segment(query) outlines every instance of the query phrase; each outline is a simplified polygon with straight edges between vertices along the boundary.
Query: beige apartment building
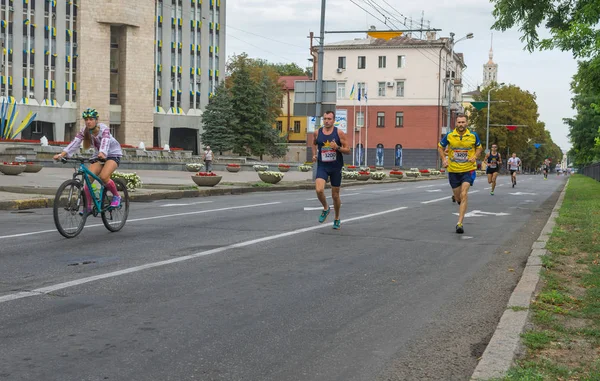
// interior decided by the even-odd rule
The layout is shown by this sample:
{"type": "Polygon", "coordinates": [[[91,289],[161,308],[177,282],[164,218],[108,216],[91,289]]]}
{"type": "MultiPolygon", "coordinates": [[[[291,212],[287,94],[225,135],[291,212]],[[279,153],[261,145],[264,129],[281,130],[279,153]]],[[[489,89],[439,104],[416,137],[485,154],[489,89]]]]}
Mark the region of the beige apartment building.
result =
{"type": "Polygon", "coordinates": [[[100,112],[100,121],[110,125],[114,134],[122,144],[154,146],[168,145],[198,152],[202,109],[224,73],[225,59],[225,0],[0,0],[0,13],[2,54],[0,60],[0,100],[17,103],[20,116],[32,111],[37,113],[36,122],[21,135],[22,139],[38,139],[44,135],[50,140],[69,141],[82,125],[80,118],[82,109],[93,106],[100,112]]]}

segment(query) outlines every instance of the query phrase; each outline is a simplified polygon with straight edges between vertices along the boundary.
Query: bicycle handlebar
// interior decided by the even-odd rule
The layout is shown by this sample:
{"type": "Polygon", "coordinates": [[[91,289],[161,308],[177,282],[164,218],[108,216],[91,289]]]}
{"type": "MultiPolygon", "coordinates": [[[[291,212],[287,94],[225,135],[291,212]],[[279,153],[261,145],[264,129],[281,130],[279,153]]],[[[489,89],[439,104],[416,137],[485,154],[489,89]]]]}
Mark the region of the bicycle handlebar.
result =
{"type": "MultiPolygon", "coordinates": [[[[69,162],[78,162],[84,164],[82,163],[88,162],[92,159],[90,158],[80,158],[82,157],[74,158],[69,158],[63,157],[59,159],[63,164],[65,164],[69,162]]],[[[99,161],[104,162],[107,160],[103,159],[97,158],[99,161]]]]}

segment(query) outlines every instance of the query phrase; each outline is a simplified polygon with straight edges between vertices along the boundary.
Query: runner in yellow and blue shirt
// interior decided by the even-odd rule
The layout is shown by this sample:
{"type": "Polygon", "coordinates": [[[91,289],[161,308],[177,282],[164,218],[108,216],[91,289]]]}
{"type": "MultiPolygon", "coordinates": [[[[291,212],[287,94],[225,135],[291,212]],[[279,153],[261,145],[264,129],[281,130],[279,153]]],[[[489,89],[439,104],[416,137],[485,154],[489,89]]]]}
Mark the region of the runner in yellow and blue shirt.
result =
{"type": "Polygon", "coordinates": [[[469,188],[473,185],[476,175],[477,166],[476,161],[477,157],[481,154],[482,148],[480,140],[477,134],[467,129],[467,118],[463,113],[456,116],[456,126],[454,130],[443,137],[438,146],[439,155],[443,158],[443,167],[447,167],[450,186],[452,187],[453,192],[453,196],[459,205],[459,215],[458,222],[456,226],[456,233],[460,234],[464,233],[463,221],[467,208],[467,199],[469,188]],[[446,156],[445,149],[448,148],[448,156],[446,156]]]}

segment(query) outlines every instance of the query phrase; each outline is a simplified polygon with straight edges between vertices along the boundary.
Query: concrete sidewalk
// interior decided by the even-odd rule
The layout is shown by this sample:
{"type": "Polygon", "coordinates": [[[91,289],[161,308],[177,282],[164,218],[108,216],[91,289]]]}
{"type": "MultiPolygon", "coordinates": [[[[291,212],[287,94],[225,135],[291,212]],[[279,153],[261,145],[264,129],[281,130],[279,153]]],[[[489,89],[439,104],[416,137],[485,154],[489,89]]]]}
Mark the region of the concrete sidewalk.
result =
{"type": "MultiPolygon", "coordinates": [[[[195,173],[186,171],[148,170],[128,171],[124,169],[124,173],[137,173],[143,181],[143,187],[130,193],[130,201],[149,201],[163,199],[177,199],[187,197],[195,197],[216,195],[237,194],[254,192],[314,189],[311,172],[289,171],[284,174],[284,178],[280,183],[266,187],[252,186],[261,180],[255,171],[241,171],[237,173],[232,173],[225,171],[215,171],[216,175],[224,176],[219,185],[211,188],[197,187],[190,177],[195,173]]],[[[65,168],[44,167],[39,173],[23,173],[16,176],[9,176],[0,174],[0,210],[15,209],[19,210],[35,208],[52,207],[55,193],[60,184],[71,178],[74,171],[72,167],[65,164],[65,168]]],[[[344,180],[342,187],[357,185],[389,183],[393,182],[420,181],[442,178],[446,175],[439,177],[425,177],[417,179],[389,179],[378,181],[370,180],[366,181],[344,180]]]]}

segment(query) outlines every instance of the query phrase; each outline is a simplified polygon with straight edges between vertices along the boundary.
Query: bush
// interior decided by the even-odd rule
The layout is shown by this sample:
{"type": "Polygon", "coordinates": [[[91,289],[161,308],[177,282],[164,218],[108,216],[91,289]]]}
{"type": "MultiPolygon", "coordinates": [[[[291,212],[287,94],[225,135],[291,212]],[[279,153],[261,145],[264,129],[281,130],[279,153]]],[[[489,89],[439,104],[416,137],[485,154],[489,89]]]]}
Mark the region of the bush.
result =
{"type": "Polygon", "coordinates": [[[121,179],[125,180],[127,189],[132,192],[136,189],[142,187],[142,182],[140,176],[135,173],[128,173],[114,172],[111,177],[111,179],[121,179]]]}

